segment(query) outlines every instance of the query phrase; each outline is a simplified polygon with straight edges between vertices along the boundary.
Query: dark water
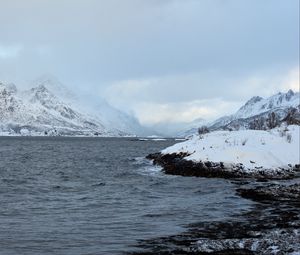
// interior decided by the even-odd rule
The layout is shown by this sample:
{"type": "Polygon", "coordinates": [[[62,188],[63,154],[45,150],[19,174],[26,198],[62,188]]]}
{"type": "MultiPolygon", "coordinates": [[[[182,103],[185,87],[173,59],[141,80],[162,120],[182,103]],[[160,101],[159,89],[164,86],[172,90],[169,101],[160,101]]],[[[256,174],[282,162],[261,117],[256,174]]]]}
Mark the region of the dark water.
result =
{"type": "Polygon", "coordinates": [[[178,233],[184,230],[187,225],[195,222],[224,220],[248,209],[253,203],[235,195],[233,184],[226,180],[171,176],[164,175],[143,158],[146,154],[155,152],[173,144],[176,141],[135,141],[130,139],[96,138],[0,138],[0,254],[121,254],[135,250],[138,240],[156,238],[178,233]]]}

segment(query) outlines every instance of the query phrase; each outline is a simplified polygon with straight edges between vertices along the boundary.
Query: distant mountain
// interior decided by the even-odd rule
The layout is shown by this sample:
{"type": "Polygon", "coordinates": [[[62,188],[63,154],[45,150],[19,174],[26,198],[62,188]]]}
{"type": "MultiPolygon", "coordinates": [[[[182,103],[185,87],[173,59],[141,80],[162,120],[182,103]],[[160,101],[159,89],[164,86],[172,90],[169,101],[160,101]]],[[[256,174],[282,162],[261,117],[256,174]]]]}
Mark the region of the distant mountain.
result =
{"type": "MultiPolygon", "coordinates": [[[[296,93],[290,90],[286,93],[279,93],[270,97],[265,99],[261,97],[257,96],[253,97],[242,106],[235,114],[227,116],[222,117],[210,123],[205,124],[209,130],[213,131],[216,130],[229,130],[252,129],[263,130],[272,128],[278,125],[284,121],[288,121],[291,124],[300,124],[300,96],[299,92],[296,93]]],[[[194,133],[198,130],[191,129],[187,131],[186,130],[185,135],[189,135],[194,133]]]]}
{"type": "Polygon", "coordinates": [[[197,132],[198,127],[207,123],[207,121],[201,118],[199,118],[191,122],[161,122],[151,126],[151,128],[157,132],[160,136],[169,137],[185,137],[185,133],[188,129],[191,132],[197,132]]]}
{"type": "MultiPolygon", "coordinates": [[[[32,82],[32,86],[34,87],[42,85],[46,87],[60,99],[64,102],[69,104],[74,109],[88,115],[92,114],[93,116],[98,118],[104,126],[110,129],[114,129],[119,130],[128,134],[134,134],[140,136],[144,136],[148,135],[153,134],[153,131],[147,128],[142,126],[136,118],[121,111],[115,108],[108,103],[103,99],[98,97],[91,100],[86,100],[86,98],[80,97],[75,93],[69,89],[54,76],[52,75],[44,75],[32,82]]],[[[90,99],[94,95],[87,95],[86,97],[90,99]]]]}
{"type": "Polygon", "coordinates": [[[185,129],[181,128],[181,131],[176,134],[176,136],[183,137],[185,137],[191,134],[197,133],[199,127],[202,126],[209,124],[207,123],[209,122],[201,118],[199,118],[185,125],[185,129]]]}
{"type": "Polygon", "coordinates": [[[130,134],[134,134],[140,136],[146,136],[156,134],[155,132],[141,125],[137,119],[135,117],[125,113],[115,108],[102,99],[95,105],[94,110],[94,114],[100,119],[101,119],[103,124],[108,127],[112,127],[114,128],[130,134]]]}
{"type": "Polygon", "coordinates": [[[27,91],[18,91],[14,84],[8,84],[0,83],[0,133],[10,135],[68,135],[72,136],[77,135],[100,136],[118,136],[139,135],[145,131],[134,118],[127,115],[102,102],[95,111],[98,114],[90,114],[85,110],[80,110],[80,104],[76,97],[71,93],[59,82],[51,79],[43,79],[35,82],[35,86],[27,91]]]}
{"type": "Polygon", "coordinates": [[[242,106],[234,116],[235,119],[241,118],[245,119],[254,116],[259,115],[266,112],[281,109],[285,109],[290,107],[294,107],[294,108],[298,107],[300,103],[299,92],[295,93],[291,90],[290,90],[286,93],[279,93],[270,97],[266,99],[264,99],[260,97],[254,97],[249,100],[244,106],[242,106]]]}

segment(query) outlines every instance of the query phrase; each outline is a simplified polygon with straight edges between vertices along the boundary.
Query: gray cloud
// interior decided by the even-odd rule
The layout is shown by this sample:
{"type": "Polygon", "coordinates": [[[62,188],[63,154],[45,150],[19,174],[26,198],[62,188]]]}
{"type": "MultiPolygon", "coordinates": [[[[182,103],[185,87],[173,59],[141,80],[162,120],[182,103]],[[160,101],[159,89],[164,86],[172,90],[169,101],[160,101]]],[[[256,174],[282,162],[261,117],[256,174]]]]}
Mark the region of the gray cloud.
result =
{"type": "MultiPolygon", "coordinates": [[[[161,105],[168,104],[182,107],[192,101],[220,98],[225,102],[239,102],[258,92],[272,93],[283,87],[282,81],[288,78],[289,72],[299,66],[299,0],[284,1],[280,0],[213,0],[51,0],[0,0],[0,57],[0,73],[0,78],[20,83],[25,83],[44,73],[51,73],[57,76],[66,84],[78,90],[92,90],[109,97],[111,102],[123,109],[137,113],[136,107],[142,103],[161,105]],[[130,90],[130,86],[142,86],[142,89],[130,90]],[[123,92],[127,95],[120,95],[122,89],[116,86],[124,87],[123,92]],[[12,51],[16,45],[21,48],[12,51]]],[[[144,119],[147,111],[143,114],[139,109],[139,118],[144,119]]]]}

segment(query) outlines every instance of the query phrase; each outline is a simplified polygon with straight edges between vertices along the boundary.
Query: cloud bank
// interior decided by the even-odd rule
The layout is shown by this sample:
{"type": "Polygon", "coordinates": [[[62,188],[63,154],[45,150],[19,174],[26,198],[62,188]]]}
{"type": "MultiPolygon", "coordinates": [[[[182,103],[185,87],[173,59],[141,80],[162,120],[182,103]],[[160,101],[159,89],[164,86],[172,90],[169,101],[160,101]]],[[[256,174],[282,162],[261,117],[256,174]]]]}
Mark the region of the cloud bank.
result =
{"type": "Polygon", "coordinates": [[[0,79],[26,85],[32,80],[44,73],[51,73],[72,89],[80,93],[88,92],[99,97],[105,97],[115,106],[137,116],[142,123],[149,125],[161,122],[170,123],[178,121],[189,121],[199,117],[211,119],[234,110],[245,100],[254,95],[266,96],[290,88],[297,90],[299,86],[299,0],[284,1],[280,0],[163,0],[0,0],[0,79]]]}

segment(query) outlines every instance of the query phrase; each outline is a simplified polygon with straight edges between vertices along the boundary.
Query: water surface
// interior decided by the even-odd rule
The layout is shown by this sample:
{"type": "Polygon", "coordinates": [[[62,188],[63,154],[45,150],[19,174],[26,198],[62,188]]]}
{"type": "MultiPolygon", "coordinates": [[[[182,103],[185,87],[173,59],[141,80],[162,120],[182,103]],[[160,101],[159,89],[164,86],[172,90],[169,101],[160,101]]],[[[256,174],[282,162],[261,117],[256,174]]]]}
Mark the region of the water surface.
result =
{"type": "Polygon", "coordinates": [[[140,141],[128,138],[32,138],[0,137],[0,254],[121,254],[134,251],[138,240],[156,238],[183,232],[187,225],[195,222],[224,220],[248,209],[253,203],[235,195],[234,185],[227,180],[172,176],[166,176],[144,159],[145,155],[158,151],[175,143],[175,140],[157,141],[140,141]]]}

